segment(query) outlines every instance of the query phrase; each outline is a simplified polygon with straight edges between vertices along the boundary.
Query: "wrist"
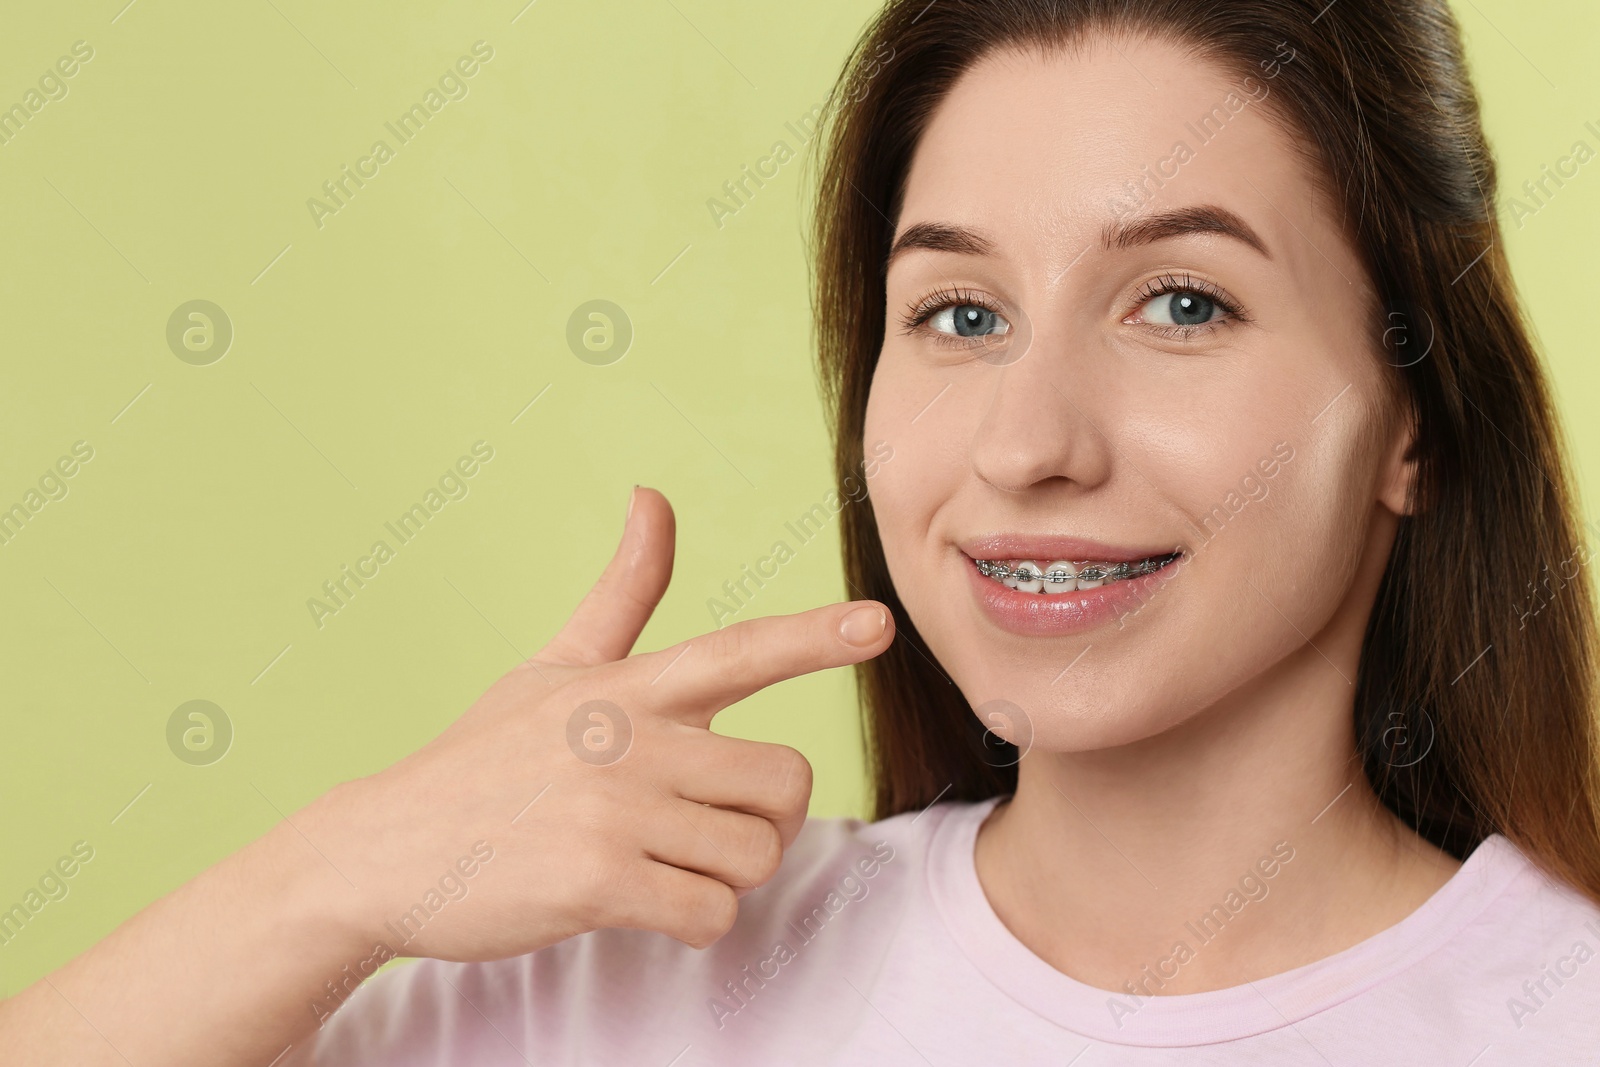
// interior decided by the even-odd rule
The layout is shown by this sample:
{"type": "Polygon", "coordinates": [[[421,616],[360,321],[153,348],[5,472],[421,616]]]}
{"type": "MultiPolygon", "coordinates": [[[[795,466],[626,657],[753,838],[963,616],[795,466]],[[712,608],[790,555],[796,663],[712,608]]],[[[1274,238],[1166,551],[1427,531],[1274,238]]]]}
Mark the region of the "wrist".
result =
{"type": "Polygon", "coordinates": [[[340,847],[336,795],[346,787],[340,786],[287,817],[256,843],[261,851],[246,850],[239,876],[271,887],[278,904],[268,910],[281,921],[281,942],[285,951],[306,953],[328,972],[325,979],[337,979],[345,962],[352,965],[369,955],[381,924],[370,919],[376,912],[353,864],[359,859],[340,847]]]}

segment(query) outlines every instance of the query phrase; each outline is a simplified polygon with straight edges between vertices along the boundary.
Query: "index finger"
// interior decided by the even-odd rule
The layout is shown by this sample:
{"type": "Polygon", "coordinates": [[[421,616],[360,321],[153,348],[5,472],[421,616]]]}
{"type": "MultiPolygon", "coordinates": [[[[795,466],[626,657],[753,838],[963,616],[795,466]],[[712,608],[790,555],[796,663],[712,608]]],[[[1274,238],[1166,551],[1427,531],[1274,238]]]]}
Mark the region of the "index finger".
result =
{"type": "Polygon", "coordinates": [[[895,633],[889,608],[876,601],[853,601],[794,614],[746,620],[659,651],[633,657],[628,661],[644,672],[661,705],[683,721],[706,728],[716,712],[768,686],[792,677],[867,660],[887,650],[895,633]]]}

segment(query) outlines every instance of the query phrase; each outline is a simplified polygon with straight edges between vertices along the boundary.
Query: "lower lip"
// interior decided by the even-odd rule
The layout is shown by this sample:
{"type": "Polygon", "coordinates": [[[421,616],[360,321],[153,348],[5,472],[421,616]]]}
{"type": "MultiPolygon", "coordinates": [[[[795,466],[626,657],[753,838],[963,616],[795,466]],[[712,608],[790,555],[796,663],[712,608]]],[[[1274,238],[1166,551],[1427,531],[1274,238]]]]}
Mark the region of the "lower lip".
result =
{"type": "Polygon", "coordinates": [[[1156,571],[1138,578],[1108,582],[1094,589],[1061,594],[1027,593],[1012,589],[978,571],[974,560],[964,555],[967,571],[979,604],[991,621],[1007,632],[1028,636],[1073,634],[1090,630],[1138,612],[1160,586],[1173,577],[1184,557],[1180,556],[1156,571]]]}

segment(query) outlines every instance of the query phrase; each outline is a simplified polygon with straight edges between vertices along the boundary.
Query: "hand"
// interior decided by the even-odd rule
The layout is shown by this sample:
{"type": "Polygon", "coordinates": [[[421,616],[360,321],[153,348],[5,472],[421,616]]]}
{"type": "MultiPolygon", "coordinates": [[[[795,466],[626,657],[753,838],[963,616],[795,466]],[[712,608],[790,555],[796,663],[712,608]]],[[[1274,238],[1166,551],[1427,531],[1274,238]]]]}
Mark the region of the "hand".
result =
{"type": "Polygon", "coordinates": [[[885,651],[893,637],[889,611],[873,601],[838,604],[794,615],[748,620],[654,653],[629,653],[670,582],[675,520],[663,495],[640,487],[634,493],[620,546],[599,580],[559,634],[534,657],[511,670],[432,743],[379,774],[337,787],[296,818],[297,825],[350,886],[348,920],[396,953],[459,960],[498,959],[531,951],[588,930],[621,926],[660,931],[697,948],[711,944],[732,926],[741,895],[770,879],[804,820],[812,785],[811,765],[793,748],[717,735],[708,728],[716,712],[777,681],[866,659],[885,651]]]}

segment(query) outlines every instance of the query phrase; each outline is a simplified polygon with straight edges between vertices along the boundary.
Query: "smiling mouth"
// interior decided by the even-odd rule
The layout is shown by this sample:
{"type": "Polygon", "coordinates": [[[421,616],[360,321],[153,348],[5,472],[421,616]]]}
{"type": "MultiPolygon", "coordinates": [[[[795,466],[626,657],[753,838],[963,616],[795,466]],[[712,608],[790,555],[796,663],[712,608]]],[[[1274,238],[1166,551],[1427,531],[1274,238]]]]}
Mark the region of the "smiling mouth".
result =
{"type": "Polygon", "coordinates": [[[1075,562],[1059,560],[1046,563],[1033,560],[974,560],[977,570],[988,578],[1019,592],[1047,595],[1094,589],[1106,584],[1134,579],[1152,574],[1180,558],[1181,550],[1136,560],[1111,563],[1088,561],[1075,562]]]}

